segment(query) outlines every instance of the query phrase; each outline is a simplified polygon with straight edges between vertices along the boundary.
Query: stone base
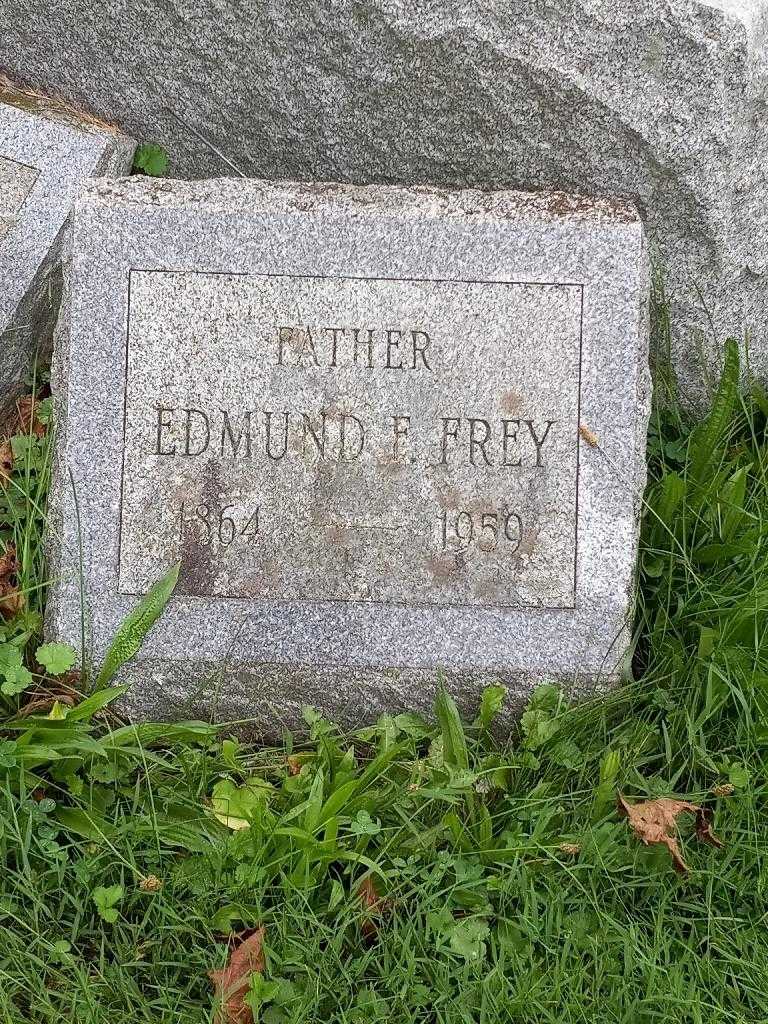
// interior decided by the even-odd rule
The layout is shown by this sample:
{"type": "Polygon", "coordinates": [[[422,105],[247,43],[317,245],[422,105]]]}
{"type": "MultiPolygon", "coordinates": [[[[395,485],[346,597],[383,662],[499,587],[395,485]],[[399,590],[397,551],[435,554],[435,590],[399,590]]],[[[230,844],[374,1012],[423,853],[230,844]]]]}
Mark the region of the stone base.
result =
{"type": "MultiPolygon", "coordinates": [[[[126,666],[119,679],[130,687],[115,708],[135,721],[198,720],[232,724],[234,732],[278,742],[284,729],[306,734],[307,726],[301,711],[308,704],[345,729],[355,729],[374,723],[380,715],[415,711],[432,718],[436,688],[442,682],[456,700],[464,719],[471,722],[478,713],[482,690],[488,685],[502,683],[508,691],[496,723],[503,732],[518,720],[531,695],[533,681],[529,676],[502,670],[465,671],[425,669],[346,669],[309,665],[305,666],[267,665],[238,670],[225,663],[192,663],[183,666],[171,661],[153,660],[126,666]]],[[[599,676],[556,674],[542,676],[540,682],[556,684],[572,699],[579,700],[607,693],[620,682],[619,667],[611,660],[599,676]]]]}

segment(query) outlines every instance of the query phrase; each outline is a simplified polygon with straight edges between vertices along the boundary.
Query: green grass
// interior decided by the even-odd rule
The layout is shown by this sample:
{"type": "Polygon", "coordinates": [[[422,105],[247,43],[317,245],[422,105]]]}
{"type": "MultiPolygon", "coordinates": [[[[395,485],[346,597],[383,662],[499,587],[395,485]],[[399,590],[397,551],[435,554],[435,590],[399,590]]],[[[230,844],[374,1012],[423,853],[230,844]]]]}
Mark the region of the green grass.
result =
{"type": "MultiPolygon", "coordinates": [[[[109,688],[73,710],[18,717],[30,691],[5,697],[0,728],[0,845],[5,869],[0,879],[0,1022],[209,1022],[216,1011],[207,972],[226,963],[228,931],[265,925],[269,998],[257,1012],[263,1022],[485,1022],[762,1023],[768,991],[766,752],[768,745],[768,475],[768,400],[756,385],[739,392],[733,348],[710,415],[699,424],[683,411],[672,390],[660,387],[649,439],[649,468],[633,661],[635,679],[603,699],[572,707],[551,687],[538,690],[515,738],[498,747],[487,728],[500,692],[490,689],[477,721],[460,727],[450,701],[440,698],[435,722],[404,714],[349,736],[307,710],[308,740],[288,739],[281,749],[249,748],[203,724],[130,727],[96,706],[115,696],[109,688]],[[615,811],[617,791],[631,801],[676,794],[712,808],[721,851],[695,841],[690,820],[680,819],[687,876],[675,874],[666,848],[643,846],[615,811]],[[363,908],[358,888],[370,876],[386,904],[373,916],[363,908]],[[237,832],[219,821],[214,812],[251,823],[237,832]],[[163,882],[158,891],[146,891],[148,875],[163,882]]],[[[41,524],[50,442],[21,443],[11,491],[0,493],[0,543],[11,538],[26,555],[21,578],[31,610],[5,634],[35,633],[42,589],[41,524]]]]}

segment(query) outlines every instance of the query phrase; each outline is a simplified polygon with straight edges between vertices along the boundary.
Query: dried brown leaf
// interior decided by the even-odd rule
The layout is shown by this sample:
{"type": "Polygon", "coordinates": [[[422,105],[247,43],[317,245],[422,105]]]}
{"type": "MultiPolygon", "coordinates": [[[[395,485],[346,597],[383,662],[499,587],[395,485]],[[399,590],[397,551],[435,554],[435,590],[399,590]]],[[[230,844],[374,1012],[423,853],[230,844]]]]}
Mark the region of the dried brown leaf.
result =
{"type": "Polygon", "coordinates": [[[0,441],[0,487],[5,487],[10,480],[14,462],[13,450],[10,440],[0,441]]]}
{"type": "Polygon", "coordinates": [[[619,793],[618,803],[619,811],[626,816],[632,829],[645,845],[656,844],[665,845],[670,852],[675,869],[683,875],[689,870],[682,857],[678,844],[676,829],[677,817],[685,811],[695,815],[697,838],[714,846],[723,847],[721,841],[711,832],[710,823],[711,812],[701,806],[685,801],[663,798],[629,805],[619,793]]]}
{"type": "Polygon", "coordinates": [[[75,699],[69,694],[56,693],[45,690],[39,690],[32,693],[29,698],[21,708],[16,713],[16,717],[26,717],[50,711],[56,703],[65,704],[71,707],[75,705],[75,699]]]}
{"type": "Polygon", "coordinates": [[[372,876],[367,876],[361,883],[358,889],[358,893],[361,898],[365,912],[361,927],[362,934],[367,939],[372,939],[378,934],[379,921],[387,906],[387,902],[379,894],[372,876]]]}
{"type": "Polygon", "coordinates": [[[10,584],[11,578],[19,569],[19,564],[17,559],[15,545],[9,542],[0,556],[0,587],[10,584]]]}
{"type": "Polygon", "coordinates": [[[598,447],[599,443],[597,435],[585,424],[580,424],[579,431],[580,435],[585,442],[592,447],[598,447]]]}
{"type": "Polygon", "coordinates": [[[39,403],[38,399],[31,395],[25,395],[16,402],[16,419],[11,431],[12,434],[18,434],[27,436],[31,434],[38,437],[43,437],[46,433],[47,428],[39,419],[37,414],[39,403]]]}
{"type": "Polygon", "coordinates": [[[724,844],[711,830],[711,820],[712,814],[709,809],[699,807],[696,813],[696,835],[699,840],[707,843],[717,848],[723,848],[724,844]]]}
{"type": "MultiPolygon", "coordinates": [[[[27,700],[17,713],[17,718],[50,711],[57,702],[72,707],[79,703],[84,697],[81,687],[82,681],[81,670],[73,669],[58,678],[46,678],[44,685],[25,693],[27,700]]],[[[40,676],[45,675],[45,668],[38,664],[37,671],[40,676]]]]}
{"type": "Polygon", "coordinates": [[[4,590],[0,589],[0,615],[7,619],[13,619],[25,606],[25,595],[15,587],[8,587],[4,590]]]}
{"type": "Polygon", "coordinates": [[[18,589],[14,578],[19,568],[15,546],[9,542],[0,558],[0,616],[10,619],[23,609],[25,602],[25,597],[18,589]]]}
{"type": "Polygon", "coordinates": [[[9,582],[0,582],[0,616],[9,619],[14,618],[18,613],[22,611],[25,605],[25,597],[15,584],[9,582]]]}
{"type": "Polygon", "coordinates": [[[249,989],[251,974],[255,972],[263,973],[265,966],[263,944],[265,929],[263,927],[256,929],[249,929],[234,936],[228,964],[223,970],[209,972],[209,976],[213,982],[220,1006],[216,1019],[217,1024],[253,1024],[253,1017],[251,1009],[243,1000],[249,989]]]}

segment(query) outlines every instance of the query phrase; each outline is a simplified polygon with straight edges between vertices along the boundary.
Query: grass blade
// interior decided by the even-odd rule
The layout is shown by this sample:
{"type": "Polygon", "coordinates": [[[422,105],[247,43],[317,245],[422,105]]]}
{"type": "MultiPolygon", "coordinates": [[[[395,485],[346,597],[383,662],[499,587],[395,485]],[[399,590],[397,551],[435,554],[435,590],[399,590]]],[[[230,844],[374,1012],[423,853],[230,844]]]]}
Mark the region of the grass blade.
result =
{"type": "Polygon", "coordinates": [[[126,618],[120,627],[110,647],[96,682],[95,690],[99,690],[107,686],[121,666],[129,660],[138,652],[148,631],[161,614],[172,594],[177,582],[181,563],[177,562],[161,580],[157,582],[143,598],[138,605],[126,618]]]}

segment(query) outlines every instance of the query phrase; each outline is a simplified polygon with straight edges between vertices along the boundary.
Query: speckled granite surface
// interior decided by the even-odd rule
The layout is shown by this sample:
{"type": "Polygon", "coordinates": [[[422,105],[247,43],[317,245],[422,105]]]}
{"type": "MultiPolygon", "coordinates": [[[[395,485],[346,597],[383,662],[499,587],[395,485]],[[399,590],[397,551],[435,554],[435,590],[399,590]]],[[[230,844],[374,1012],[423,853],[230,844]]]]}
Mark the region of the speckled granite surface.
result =
{"type": "Polygon", "coordinates": [[[6,0],[0,42],[0,65],[117,123],[135,137],[164,143],[171,157],[171,173],[183,178],[230,175],[233,165],[246,175],[263,178],[550,189],[629,198],[641,208],[652,249],[667,261],[674,316],[676,364],[687,384],[700,383],[700,349],[714,361],[724,334],[750,329],[753,365],[768,374],[768,6],[761,0],[421,0],[307,0],[254,4],[246,0],[159,0],[129,4],[85,0],[6,0]]]}
{"type": "Polygon", "coordinates": [[[306,701],[348,721],[367,721],[384,710],[427,707],[440,672],[466,706],[489,679],[506,679],[518,701],[541,680],[558,679],[579,692],[615,682],[625,643],[635,561],[649,399],[647,344],[648,263],[641,220],[627,204],[550,195],[229,181],[186,183],[137,179],[94,183],[75,206],[71,270],[58,338],[54,386],[60,409],[49,634],[80,644],[80,587],[70,474],[77,490],[82,524],[90,656],[98,662],[135,597],[179,557],[183,563],[178,592],[124,677],[131,685],[126,706],[141,715],[205,713],[295,724],[306,701]]]}
{"type": "Polygon", "coordinates": [[[44,101],[29,102],[26,96],[5,90],[0,80],[0,418],[29,370],[35,351],[49,349],[61,288],[62,230],[75,196],[88,178],[102,174],[120,174],[129,172],[135,144],[119,133],[47,106],[44,101]]]}

